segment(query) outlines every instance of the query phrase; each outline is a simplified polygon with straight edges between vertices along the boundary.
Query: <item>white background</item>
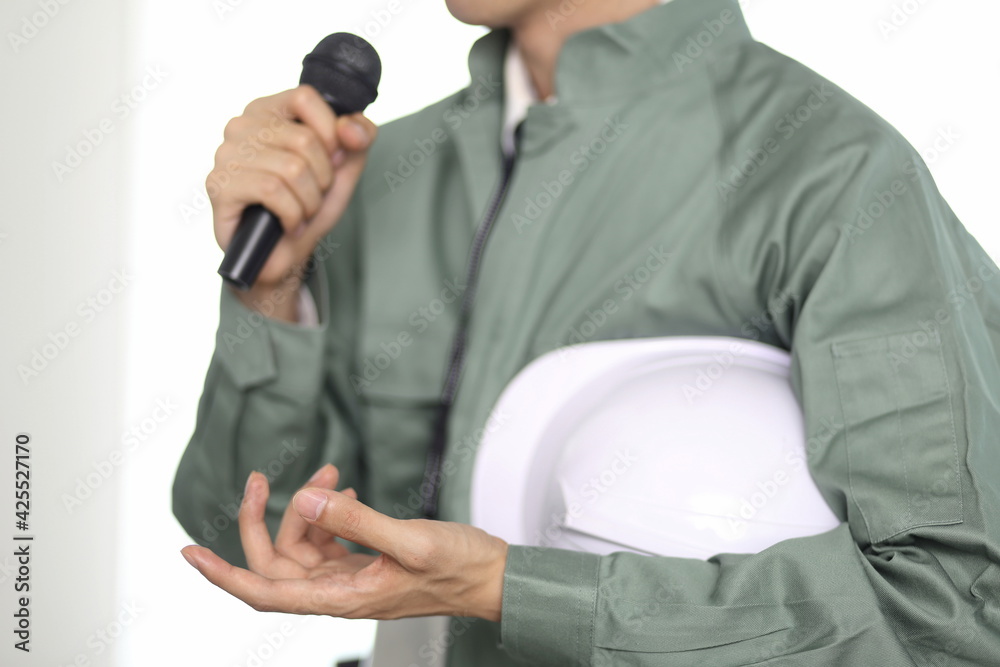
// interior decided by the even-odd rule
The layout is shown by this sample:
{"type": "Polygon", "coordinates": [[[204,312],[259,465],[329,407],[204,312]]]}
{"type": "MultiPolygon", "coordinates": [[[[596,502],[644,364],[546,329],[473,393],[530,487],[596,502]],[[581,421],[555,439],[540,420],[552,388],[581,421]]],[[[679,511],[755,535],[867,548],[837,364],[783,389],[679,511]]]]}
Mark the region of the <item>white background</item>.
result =
{"type": "MultiPolygon", "coordinates": [[[[467,48],[483,30],[460,25],[446,14],[443,0],[409,0],[396,15],[387,14],[388,0],[322,3],[315,0],[131,0],[6,0],[0,13],[0,79],[4,93],[0,173],[6,215],[0,217],[0,277],[3,323],[0,327],[0,453],[0,613],[0,664],[21,665],[224,666],[248,665],[251,651],[268,656],[268,640],[284,644],[264,665],[329,666],[335,658],[365,651],[372,638],[372,623],[259,614],[208,585],[177,553],[189,540],[170,514],[170,488],[177,462],[190,435],[217,322],[219,251],[214,242],[209,211],[195,209],[225,122],[254,98],[294,86],[302,57],[327,33],[346,29],[369,37],[382,57],[385,75],[370,116],[378,123],[414,111],[465,84],[467,48]],[[33,652],[28,657],[12,649],[13,559],[7,546],[12,527],[13,438],[20,431],[33,436],[32,575],[33,652]],[[107,117],[114,130],[61,181],[52,166],[107,117]],[[16,369],[73,323],[80,328],[38,376],[22,380],[16,369]],[[88,299],[104,297],[115,272],[125,271],[129,283],[90,320],[77,308],[88,299]],[[163,76],[123,118],[115,101],[142,83],[150,67],[163,76]],[[24,44],[10,42],[40,10],[41,2],[54,14],[24,44]],[[97,481],[89,496],[69,512],[63,500],[89,478],[97,481]],[[122,434],[135,427],[147,428],[138,447],[126,448],[122,434]],[[162,423],[151,421],[158,401],[176,406],[162,423]],[[95,472],[120,452],[106,479],[95,472]],[[101,630],[117,635],[108,645],[98,638],[101,630]],[[384,25],[370,22],[381,11],[384,25]]],[[[924,153],[940,188],[960,218],[995,259],[1000,259],[1000,234],[995,203],[1000,136],[996,125],[1000,6],[990,0],[939,2],[864,0],[750,0],[743,7],[754,36],[821,72],[884,116],[924,153]],[[949,130],[960,138],[943,153],[932,154],[938,133],[949,130]],[[885,35],[878,22],[891,20],[895,6],[900,29],[885,35]]]]}

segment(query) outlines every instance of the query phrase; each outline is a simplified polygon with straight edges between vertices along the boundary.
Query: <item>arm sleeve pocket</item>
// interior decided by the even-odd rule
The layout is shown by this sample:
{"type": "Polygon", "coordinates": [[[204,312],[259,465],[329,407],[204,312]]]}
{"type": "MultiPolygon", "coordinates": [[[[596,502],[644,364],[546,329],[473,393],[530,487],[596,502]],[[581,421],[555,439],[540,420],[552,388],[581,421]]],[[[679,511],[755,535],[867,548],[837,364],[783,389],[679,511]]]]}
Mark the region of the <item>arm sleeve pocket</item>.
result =
{"type": "Polygon", "coordinates": [[[844,419],[851,495],[861,512],[872,544],[918,526],[962,522],[963,515],[952,389],[944,359],[940,332],[921,329],[897,334],[837,342],[832,345],[836,378],[844,419]]]}

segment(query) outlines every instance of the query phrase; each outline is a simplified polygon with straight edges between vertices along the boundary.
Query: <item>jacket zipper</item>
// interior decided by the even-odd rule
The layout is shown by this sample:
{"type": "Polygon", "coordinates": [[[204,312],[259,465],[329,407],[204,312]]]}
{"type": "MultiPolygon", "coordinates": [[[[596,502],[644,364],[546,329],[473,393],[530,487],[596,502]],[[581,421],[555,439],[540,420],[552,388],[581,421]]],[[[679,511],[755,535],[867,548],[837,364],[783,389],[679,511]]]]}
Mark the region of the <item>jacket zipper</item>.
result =
{"type": "Polygon", "coordinates": [[[485,246],[509,187],[515,159],[513,155],[504,155],[501,178],[494,192],[485,214],[478,227],[472,245],[466,275],[466,290],[462,299],[458,327],[452,342],[447,371],[433,430],[421,492],[424,516],[436,520],[438,512],[438,500],[444,451],[447,439],[447,424],[457,391],[465,359],[468,329],[478,281],[478,276],[485,246]]]}

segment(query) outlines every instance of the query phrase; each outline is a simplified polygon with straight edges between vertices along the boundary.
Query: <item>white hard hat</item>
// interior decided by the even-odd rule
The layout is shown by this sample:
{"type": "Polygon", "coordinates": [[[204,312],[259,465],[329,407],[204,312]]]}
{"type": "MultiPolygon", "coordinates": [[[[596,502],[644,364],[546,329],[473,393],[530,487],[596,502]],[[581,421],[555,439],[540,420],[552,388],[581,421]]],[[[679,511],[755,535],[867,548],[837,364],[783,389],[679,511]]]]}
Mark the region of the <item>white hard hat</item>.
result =
{"type": "Polygon", "coordinates": [[[706,559],[720,552],[755,553],[785,539],[822,533],[840,524],[818,491],[807,468],[803,417],[789,381],[790,356],[784,350],[752,341],[726,337],[671,337],[588,343],[551,352],[530,363],[511,382],[497,402],[477,454],[472,483],[471,523],[514,544],[558,547],[605,554],[617,551],[706,559]]]}

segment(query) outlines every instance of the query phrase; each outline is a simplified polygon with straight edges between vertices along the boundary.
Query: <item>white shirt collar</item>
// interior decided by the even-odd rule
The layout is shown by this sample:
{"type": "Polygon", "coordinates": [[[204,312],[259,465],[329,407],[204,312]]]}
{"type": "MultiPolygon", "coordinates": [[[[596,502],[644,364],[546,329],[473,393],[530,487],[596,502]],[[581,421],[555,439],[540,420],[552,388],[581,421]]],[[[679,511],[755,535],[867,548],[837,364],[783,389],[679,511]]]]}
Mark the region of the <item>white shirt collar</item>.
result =
{"type": "MultiPolygon", "coordinates": [[[[518,124],[524,119],[530,106],[539,101],[526,66],[513,39],[508,44],[504,66],[504,118],[501,141],[504,154],[509,156],[514,153],[515,143],[514,134],[518,124]]],[[[555,101],[553,95],[547,99],[551,103],[555,101]]]]}
{"type": "MultiPolygon", "coordinates": [[[[501,137],[501,144],[504,154],[509,156],[514,153],[515,143],[514,133],[518,125],[526,117],[529,106],[539,101],[526,66],[513,39],[508,42],[504,66],[504,118],[501,137]]],[[[551,94],[544,102],[553,105],[557,99],[551,94]]],[[[672,0],[659,0],[659,4],[666,4],[672,0]]]]}

